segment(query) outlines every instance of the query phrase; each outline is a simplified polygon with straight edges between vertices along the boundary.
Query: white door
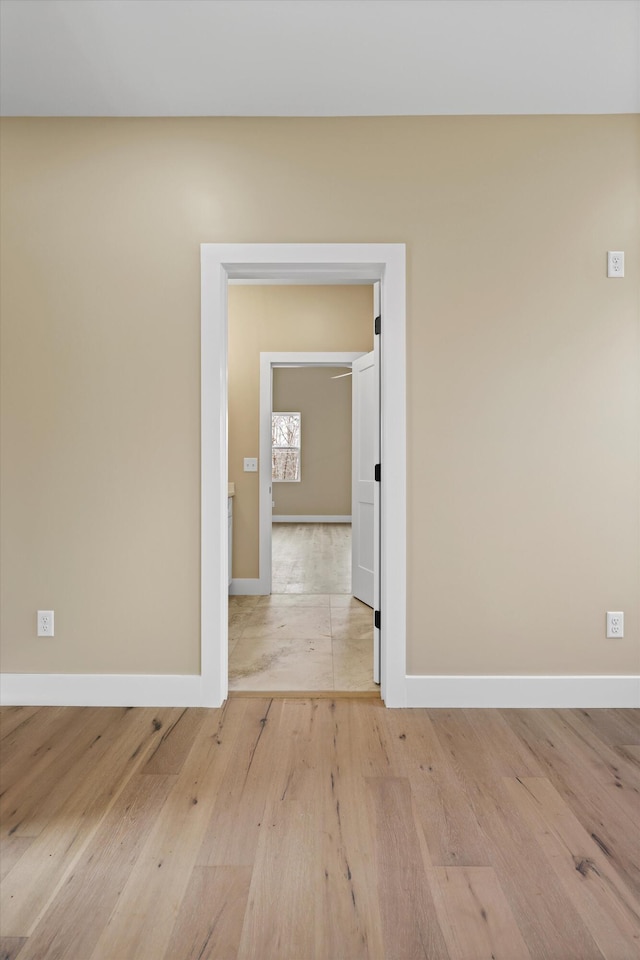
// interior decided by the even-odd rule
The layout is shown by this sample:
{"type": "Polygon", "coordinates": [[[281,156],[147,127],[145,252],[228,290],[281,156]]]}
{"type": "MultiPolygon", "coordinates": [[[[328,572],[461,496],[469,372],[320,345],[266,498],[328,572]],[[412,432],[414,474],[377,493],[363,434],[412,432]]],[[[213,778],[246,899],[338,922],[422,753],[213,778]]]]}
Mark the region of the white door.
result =
{"type": "Polygon", "coordinates": [[[374,525],[375,491],[374,470],[376,461],[375,438],[375,358],[372,352],[354,361],[352,365],[352,533],[352,592],[355,597],[370,606],[374,607],[374,525]]]}
{"type": "MultiPolygon", "coordinates": [[[[375,610],[379,609],[380,509],[379,484],[375,478],[376,466],[379,462],[380,441],[379,412],[379,335],[374,335],[375,350],[359,358],[352,365],[352,594],[375,610]]],[[[380,683],[380,638],[378,626],[374,626],[373,663],[374,681],[380,683]]],[[[379,316],[380,290],[377,282],[374,287],[374,315],[379,316]]]]}

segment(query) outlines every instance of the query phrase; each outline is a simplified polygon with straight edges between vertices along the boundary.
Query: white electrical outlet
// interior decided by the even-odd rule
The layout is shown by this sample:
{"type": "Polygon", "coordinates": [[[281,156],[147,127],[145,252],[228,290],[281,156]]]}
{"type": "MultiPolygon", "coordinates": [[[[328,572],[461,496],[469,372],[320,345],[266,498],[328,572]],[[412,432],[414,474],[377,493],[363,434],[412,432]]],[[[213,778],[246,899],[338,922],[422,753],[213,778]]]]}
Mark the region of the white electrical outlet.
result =
{"type": "Polygon", "coordinates": [[[258,458],[244,458],[244,472],[258,472],[258,458]]]}
{"type": "Polygon", "coordinates": [[[620,638],[624,636],[624,613],[620,611],[609,611],[606,615],[606,638],[620,638]]]}
{"type": "Polygon", "coordinates": [[[37,635],[40,637],[54,637],[54,610],[39,610],[37,613],[37,635]]]}
{"type": "Polygon", "coordinates": [[[608,251],[607,256],[607,276],[610,278],[620,278],[624,277],[624,251],[608,251]]]}

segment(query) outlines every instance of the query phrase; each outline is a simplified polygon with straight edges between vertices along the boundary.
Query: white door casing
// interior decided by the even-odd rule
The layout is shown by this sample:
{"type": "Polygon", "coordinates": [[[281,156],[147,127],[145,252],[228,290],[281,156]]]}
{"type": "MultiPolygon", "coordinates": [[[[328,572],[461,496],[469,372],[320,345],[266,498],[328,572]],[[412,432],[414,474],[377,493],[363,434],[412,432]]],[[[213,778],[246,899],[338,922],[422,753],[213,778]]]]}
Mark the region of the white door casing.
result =
{"type": "Polygon", "coordinates": [[[228,695],[228,621],[227,493],[228,475],[227,434],[227,286],[230,279],[312,284],[367,283],[381,281],[381,310],[384,321],[380,350],[381,392],[381,458],[384,474],[380,490],[381,541],[380,602],[381,637],[381,694],[386,706],[399,707],[407,705],[406,640],[406,301],[405,245],[401,243],[201,244],[201,638],[200,701],[203,706],[219,707],[228,695]],[[385,463],[393,465],[393,469],[384,469],[385,463]]]}

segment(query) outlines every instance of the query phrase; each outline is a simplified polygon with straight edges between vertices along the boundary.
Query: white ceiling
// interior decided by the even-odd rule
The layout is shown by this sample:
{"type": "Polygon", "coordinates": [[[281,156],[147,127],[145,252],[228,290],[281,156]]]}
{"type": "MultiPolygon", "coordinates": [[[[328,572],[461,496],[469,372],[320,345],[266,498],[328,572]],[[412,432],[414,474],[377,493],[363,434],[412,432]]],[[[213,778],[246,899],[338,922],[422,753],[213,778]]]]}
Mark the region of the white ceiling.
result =
{"type": "Polygon", "coordinates": [[[640,0],[0,0],[0,109],[3,115],[136,116],[294,116],[585,113],[627,113],[640,111],[640,0]]]}

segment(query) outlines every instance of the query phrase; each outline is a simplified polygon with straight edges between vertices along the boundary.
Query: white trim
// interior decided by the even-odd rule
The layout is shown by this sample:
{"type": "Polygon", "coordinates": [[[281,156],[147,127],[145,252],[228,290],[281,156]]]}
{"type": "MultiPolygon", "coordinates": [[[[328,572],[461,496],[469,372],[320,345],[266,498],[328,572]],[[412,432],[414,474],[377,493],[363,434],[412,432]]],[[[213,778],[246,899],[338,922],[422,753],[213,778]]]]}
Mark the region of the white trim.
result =
{"type": "Polygon", "coordinates": [[[406,676],[407,707],[487,708],[640,708],[640,676],[443,676],[406,676]]]}
{"type": "Polygon", "coordinates": [[[272,515],[272,523],[352,523],[352,515],[272,515]]]}
{"type": "MultiPolygon", "coordinates": [[[[407,707],[458,708],[640,708],[640,676],[407,676],[407,707]]],[[[16,674],[0,673],[0,701],[1,705],[76,706],[194,707],[206,704],[200,675],[95,675],[73,674],[16,674]]],[[[245,580],[238,583],[249,584],[259,581],[245,580]]]]}
{"type": "Polygon", "coordinates": [[[270,592],[269,585],[259,578],[233,578],[229,588],[229,595],[255,596],[256,595],[268,595],[270,592]]]}
{"type": "Polygon", "coordinates": [[[55,706],[124,706],[147,707],[194,707],[203,705],[202,677],[198,675],[136,675],[48,674],[17,674],[5,673],[0,675],[0,704],[5,705],[55,706]]]}
{"type": "Polygon", "coordinates": [[[227,282],[232,279],[306,280],[309,284],[382,281],[383,348],[381,370],[381,432],[383,461],[393,464],[382,485],[382,536],[385,548],[381,566],[381,612],[383,641],[381,680],[381,695],[389,706],[404,706],[406,701],[406,281],[405,244],[206,244],[201,245],[201,658],[204,706],[219,706],[226,698],[228,690],[228,652],[227,495],[228,473],[227,440],[227,282]]]}

